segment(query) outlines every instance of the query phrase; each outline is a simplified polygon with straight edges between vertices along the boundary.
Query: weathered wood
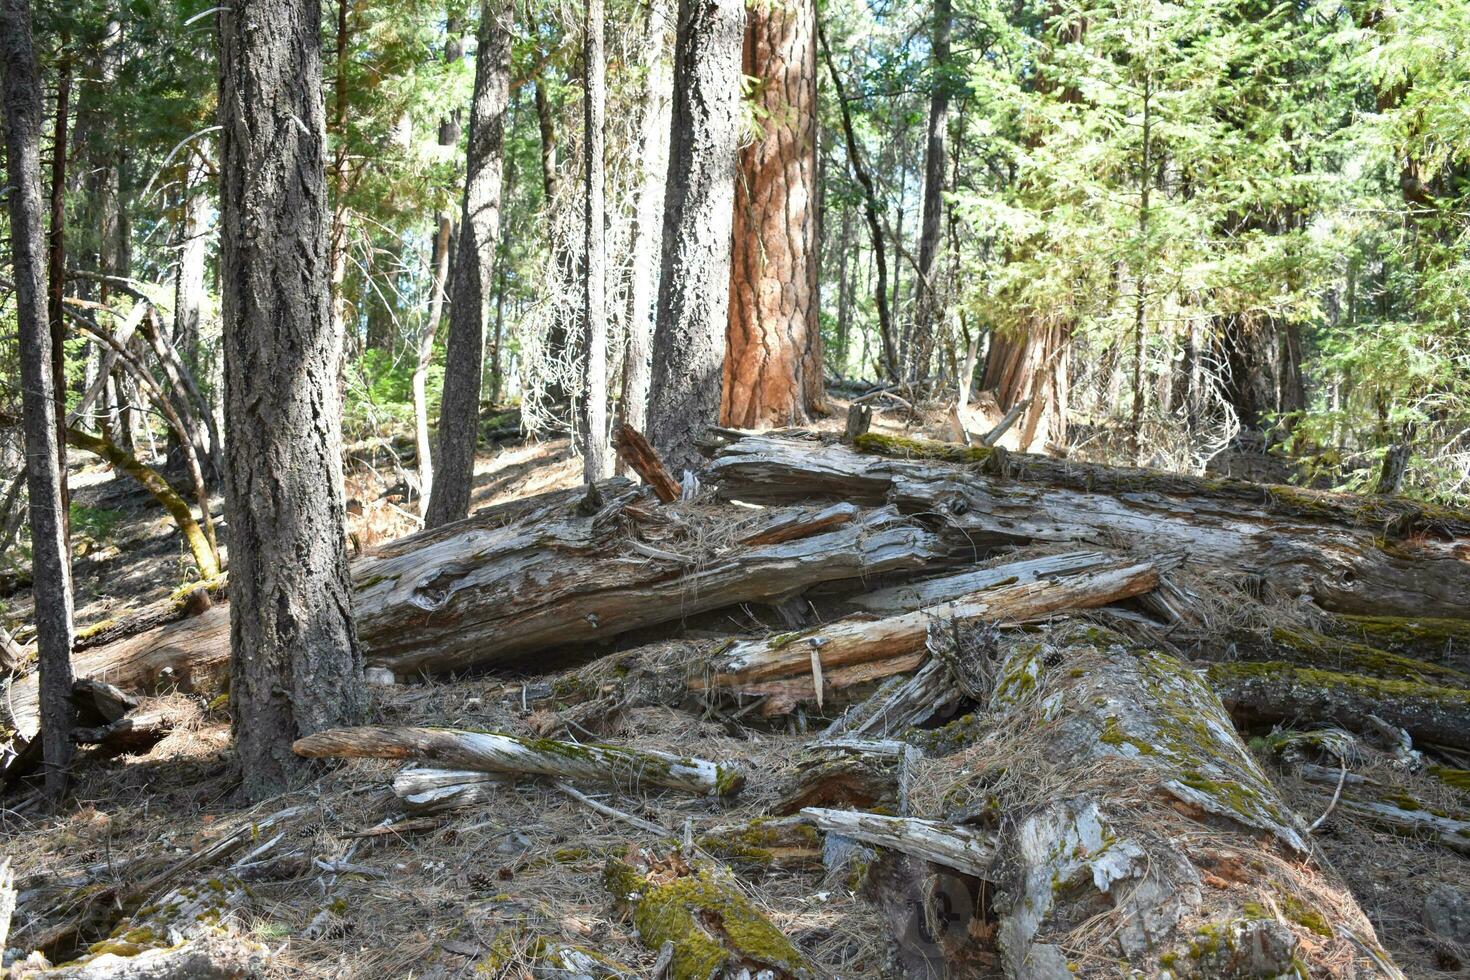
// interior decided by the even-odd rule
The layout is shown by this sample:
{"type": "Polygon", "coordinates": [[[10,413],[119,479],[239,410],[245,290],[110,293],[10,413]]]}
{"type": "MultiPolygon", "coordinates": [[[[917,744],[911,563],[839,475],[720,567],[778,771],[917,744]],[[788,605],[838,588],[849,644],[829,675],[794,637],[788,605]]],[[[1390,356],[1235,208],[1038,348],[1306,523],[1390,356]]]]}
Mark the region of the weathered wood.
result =
{"type": "Polygon", "coordinates": [[[775,868],[819,870],[823,867],[823,848],[820,836],[804,818],[798,815],[776,818],[762,816],[744,822],[717,826],[705,831],[695,839],[696,846],[708,854],[745,869],[765,871],[775,868]]]}
{"type": "Polygon", "coordinates": [[[890,738],[949,710],[961,699],[962,693],[947,663],[940,659],[931,657],[911,677],[891,677],[868,697],[834,720],[822,734],[824,740],[848,737],[890,738]]]}
{"type": "Polygon", "coordinates": [[[394,777],[392,784],[394,793],[409,812],[424,815],[470,807],[491,800],[500,791],[515,781],[512,774],[459,769],[444,769],[410,766],[399,771],[394,777]]]}
{"type": "Polygon", "coordinates": [[[113,752],[136,753],[146,751],[176,729],[180,723],[179,713],[167,707],[158,707],[133,712],[108,724],[92,728],[79,728],[73,731],[73,738],[78,744],[96,745],[113,752]]]}
{"type": "Polygon", "coordinates": [[[139,706],[137,697],[104,682],[88,678],[81,678],[73,683],[72,700],[79,710],[78,720],[84,724],[95,718],[111,724],[139,706]]]}
{"type": "Polygon", "coordinates": [[[939,821],[824,808],[805,808],[800,814],[821,830],[914,856],[974,876],[987,879],[995,877],[992,871],[997,855],[994,836],[969,827],[939,821]]]}
{"type": "Polygon", "coordinates": [[[1300,968],[1309,975],[1397,976],[1376,964],[1364,947],[1381,956],[1371,925],[1331,873],[1301,861],[1309,852],[1302,820],[1288,808],[1238,737],[1223,706],[1201,676],[1170,655],[1131,649],[1118,637],[1094,626],[1076,624],[1004,640],[997,682],[985,712],[975,718],[987,738],[985,754],[976,754],[935,790],[947,800],[970,793],[979,814],[1006,814],[1017,806],[1016,820],[1004,820],[995,850],[1006,857],[993,876],[1002,964],[1008,977],[1176,975],[1171,964],[1191,964],[1187,977],[1274,976],[1300,968]],[[1033,779],[987,781],[985,758],[1009,769],[1022,764],[1033,779]]]}
{"type": "Polygon", "coordinates": [[[1470,514],[1398,498],[1364,497],[1229,480],[1211,480],[1138,470],[1116,469],[979,448],[894,439],[870,433],[857,441],[860,448],[916,457],[898,460],[842,446],[760,436],[748,437],[719,449],[707,475],[725,497],[757,503],[785,503],[834,497],[864,504],[893,503],[904,513],[936,516],[978,550],[1043,541],[1109,546],[1118,541],[1147,541],[1151,549],[1184,552],[1192,568],[1231,579],[1255,578],[1285,596],[1309,595],[1319,606],[1339,612],[1451,617],[1470,607],[1470,514]]]}
{"type": "Polygon", "coordinates": [[[855,596],[849,603],[867,612],[883,615],[907,612],[981,591],[1007,585],[1023,584],[1068,574],[1074,574],[1118,562],[1116,555],[1095,551],[1081,551],[1041,557],[964,571],[953,574],[907,582],[855,596]]]}
{"type": "MultiPolygon", "coordinates": [[[[801,695],[799,686],[769,684],[811,675],[811,652],[816,650],[822,665],[823,681],[834,690],[914,668],[922,660],[931,623],[944,620],[986,620],[1015,624],[1039,620],[1057,612],[1099,606],[1148,591],[1159,581],[1154,565],[1146,563],[1113,566],[1079,574],[995,588],[914,612],[878,620],[848,619],[809,631],[738,643],[716,662],[708,676],[691,680],[692,687],[747,694],[768,694],[786,700],[801,695]]],[[[816,690],[808,679],[808,696],[815,698],[816,690]]]]}
{"type": "Polygon", "coordinates": [[[1461,671],[1470,672],[1470,619],[1340,615],[1328,619],[1322,626],[1323,631],[1338,637],[1395,653],[1443,665],[1461,671]]]}
{"type": "Polygon", "coordinates": [[[770,811],[781,816],[791,815],[810,807],[842,807],[902,814],[908,811],[909,782],[917,750],[910,744],[894,740],[860,739],[848,738],[811,743],[796,757],[794,773],[786,780],[779,799],[770,811]]]}
{"type": "Polygon", "coordinates": [[[519,737],[500,733],[463,731],[449,729],[365,727],[329,730],[299,739],[292,745],[296,754],[309,758],[370,758],[423,760],[444,768],[531,774],[625,786],[661,786],[703,795],[730,795],[739,791],[745,781],[742,773],[706,760],[620,746],[585,744],[519,737]]]}
{"type": "Polygon", "coordinates": [[[650,486],[662,502],[669,503],[680,498],[680,485],[667,471],[657,453],[642,434],[623,421],[615,427],[612,437],[612,444],[619,457],[650,486]]]}
{"type": "Polygon", "coordinates": [[[675,945],[669,975],[706,980],[733,980],[758,976],[776,980],[811,980],[816,974],[793,944],[746,898],[727,873],[715,866],[693,870],[676,855],[658,863],[642,853],[626,861],[610,858],[604,871],[604,884],[618,905],[628,909],[642,945],[656,951],[669,941],[675,945]]]}
{"type": "Polygon", "coordinates": [[[1470,750],[1470,690],[1402,680],[1390,680],[1295,666],[1281,662],[1213,664],[1208,669],[1208,679],[1237,720],[1247,725],[1303,721],[1329,722],[1358,731],[1374,731],[1373,716],[1408,731],[1415,740],[1470,750]]]}
{"type": "MultiPolygon", "coordinates": [[[[817,584],[924,567],[944,560],[950,551],[934,534],[888,510],[861,510],[848,506],[756,512],[731,530],[728,514],[689,508],[667,522],[620,524],[633,497],[617,498],[593,516],[575,513],[571,502],[586,495],[581,489],[575,497],[561,495],[537,508],[509,515],[510,524],[489,527],[480,516],[406,539],[353,563],[355,618],[368,665],[404,674],[515,662],[545,650],[560,650],[737,603],[775,601],[817,584]],[[702,538],[730,541],[724,545],[700,544],[702,538]]],[[[76,676],[103,679],[122,689],[150,693],[173,689],[209,694],[219,691],[229,672],[229,607],[217,606],[198,615],[74,656],[76,676]]],[[[9,701],[16,729],[26,738],[37,732],[35,675],[16,680],[9,701]]],[[[627,481],[608,481],[610,486],[627,488],[627,481]]]]}

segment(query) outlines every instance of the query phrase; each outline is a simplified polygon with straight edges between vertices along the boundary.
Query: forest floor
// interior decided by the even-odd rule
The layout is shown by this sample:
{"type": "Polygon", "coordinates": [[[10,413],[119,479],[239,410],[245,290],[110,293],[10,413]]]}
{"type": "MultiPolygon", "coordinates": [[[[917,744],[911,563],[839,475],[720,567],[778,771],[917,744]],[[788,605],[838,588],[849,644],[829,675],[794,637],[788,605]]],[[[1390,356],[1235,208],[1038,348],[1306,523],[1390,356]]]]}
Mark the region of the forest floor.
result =
{"type": "MultiPolygon", "coordinates": [[[[333,768],[296,792],[251,808],[240,801],[229,761],[229,718],[201,702],[193,706],[195,721],[141,755],[85,756],[78,765],[75,801],[59,814],[46,816],[33,797],[0,809],[0,834],[20,882],[126,882],[159,858],[175,859],[290,805],[306,805],[272,853],[301,852],[304,860],[289,877],[250,883],[251,907],[238,913],[240,929],[273,951],[271,976],[367,978],[530,977],[529,956],[547,936],[595,952],[648,977],[657,953],[639,945],[630,925],[615,912],[600,879],[605,858],[660,843],[652,834],[609,819],[543,782],[527,780],[478,806],[428,818],[404,819],[388,786],[396,764],[363,760],[333,768]]],[[[1421,924],[1424,897],[1438,885],[1470,894],[1470,860],[1435,844],[1386,834],[1338,812],[1318,832],[1322,855],[1350,885],[1386,947],[1411,978],[1465,977],[1470,961],[1433,939],[1421,924]]],[[[743,720],[737,724],[666,708],[631,709],[598,738],[735,763],[752,777],[733,803],[668,792],[593,794],[610,805],[668,828],[670,837],[758,815],[771,804],[806,734],[743,720]]],[[[146,499],[90,470],[73,474],[77,503],[110,516],[90,526],[77,564],[78,620],[82,626],[117,616],[166,595],[180,586],[184,552],[146,499]]],[[[738,868],[744,893],[829,977],[888,977],[885,929],[875,910],[838,874],[755,865],[738,868]]],[[[424,724],[538,735],[547,731],[547,710],[535,698],[560,676],[500,674],[373,689],[373,723],[424,724]]],[[[578,483],[581,468],[565,439],[495,448],[477,464],[473,508],[578,483]]],[[[348,466],[352,547],[366,549],[415,530],[401,469],[388,464],[348,466]]],[[[1417,797],[1464,809],[1470,798],[1426,777],[1395,770],[1371,774],[1417,797]]],[[[1310,820],[1318,814],[1317,796],[1263,756],[1283,793],[1310,820]]],[[[627,655],[654,658],[697,654],[709,641],[669,638],[627,655]]],[[[84,907],[94,889],[82,888],[74,912],[106,923],[108,910],[84,907]]],[[[8,599],[7,619],[27,618],[23,593],[8,599]]],[[[884,417],[879,426],[904,432],[903,420],[884,417]]],[[[840,413],[823,426],[841,428],[840,413]]]]}

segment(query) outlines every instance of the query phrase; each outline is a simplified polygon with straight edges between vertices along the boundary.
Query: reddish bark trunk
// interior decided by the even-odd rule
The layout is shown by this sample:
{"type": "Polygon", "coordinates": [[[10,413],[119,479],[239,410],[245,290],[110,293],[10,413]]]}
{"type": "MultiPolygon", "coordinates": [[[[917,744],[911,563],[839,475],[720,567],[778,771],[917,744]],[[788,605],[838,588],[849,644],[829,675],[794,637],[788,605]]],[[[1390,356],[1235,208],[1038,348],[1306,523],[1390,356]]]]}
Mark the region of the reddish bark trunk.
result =
{"type": "Polygon", "coordinates": [[[1069,382],[1068,359],[1069,325],[1036,323],[1025,337],[1015,338],[998,332],[992,337],[980,389],[992,391],[1002,412],[1007,412],[1025,399],[1031,400],[1022,417],[998,442],[1006,448],[1024,451],[1042,451],[1047,444],[1065,442],[1069,382]]]}
{"type": "Polygon", "coordinates": [[[742,150],[736,184],[729,316],[721,414],[723,425],[754,427],[803,423],[825,410],[817,295],[816,100],[815,0],[799,0],[791,5],[752,6],[747,9],[742,72],[761,81],[755,100],[763,121],[763,137],[742,150]]]}

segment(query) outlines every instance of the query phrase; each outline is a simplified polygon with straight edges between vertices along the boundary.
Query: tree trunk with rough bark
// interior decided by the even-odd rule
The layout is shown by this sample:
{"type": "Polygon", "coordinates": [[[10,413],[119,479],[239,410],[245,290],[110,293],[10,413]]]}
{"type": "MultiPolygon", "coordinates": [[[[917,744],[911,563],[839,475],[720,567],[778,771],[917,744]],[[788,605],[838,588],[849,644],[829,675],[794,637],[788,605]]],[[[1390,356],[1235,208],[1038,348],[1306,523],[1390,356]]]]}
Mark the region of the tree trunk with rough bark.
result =
{"type": "Polygon", "coordinates": [[[745,8],[739,0],[680,0],[675,55],[671,147],[665,196],[659,300],[654,340],[648,435],[673,470],[698,466],[696,441],[718,420],[728,312],[732,211],[740,127],[740,62],[745,8]]]}
{"type": "Polygon", "coordinates": [[[628,328],[622,380],[621,409],[622,422],[640,433],[646,429],[651,370],[651,337],[656,310],[658,259],[660,248],[670,119],[671,83],[666,57],[669,0],[654,0],[650,3],[646,36],[647,74],[640,135],[643,175],[637,203],[631,260],[628,328]]]}
{"type": "Polygon", "coordinates": [[[475,85],[471,109],[465,192],[453,273],[445,376],[439,423],[438,470],[425,516],[426,527],[436,527],[467,516],[479,430],[479,404],[482,380],[487,304],[500,232],[502,169],[505,117],[509,102],[511,36],[510,7],[502,0],[481,2],[475,85]]]}
{"type": "Polygon", "coordinates": [[[826,410],[818,310],[817,81],[816,73],[815,0],[799,0],[786,4],[752,4],[746,12],[742,73],[758,80],[754,101],[762,136],[741,149],[733,213],[733,238],[726,357],[724,361],[721,424],[749,428],[803,424],[826,410]]]}
{"type": "Polygon", "coordinates": [[[942,310],[940,297],[938,262],[944,206],[943,198],[947,157],[950,91],[949,68],[952,9],[951,0],[935,0],[932,16],[931,90],[924,167],[923,198],[918,253],[912,370],[916,377],[927,377],[942,310]]]}
{"type": "Polygon", "coordinates": [[[583,161],[584,183],[582,311],[583,373],[579,414],[584,480],[589,485],[612,475],[613,454],[608,440],[607,405],[608,400],[605,227],[605,163],[603,158],[605,133],[606,69],[604,50],[604,0],[584,0],[583,77],[583,161]]]}
{"type": "Polygon", "coordinates": [[[1024,336],[1018,338],[1001,332],[993,333],[979,389],[993,392],[1001,411],[1007,412],[1023,401],[1030,400],[1018,424],[1014,425],[1000,442],[1004,448],[1025,451],[1041,451],[1049,444],[1065,444],[1068,405],[1070,328],[1065,324],[1036,321],[1024,336]]]}
{"type": "Polygon", "coordinates": [[[231,700],[236,748],[246,793],[259,798],[285,789],[303,764],[289,749],[295,737],[358,720],[364,708],[361,655],[352,618],[345,545],[338,375],[342,338],[333,332],[330,302],[324,108],[321,85],[320,5],[310,0],[237,0],[220,12],[222,164],[222,291],[226,365],[226,485],[231,534],[231,700]]]}
{"type": "Polygon", "coordinates": [[[43,749],[46,793],[55,801],[65,794],[74,747],[71,738],[73,723],[71,650],[73,633],[71,577],[61,476],[65,444],[59,440],[55,395],[57,390],[44,275],[39,145],[43,115],[41,83],[35,53],[28,0],[0,1],[0,68],[3,72],[8,197],[19,341],[32,548],[33,585],[40,675],[40,713],[44,722],[43,749]]]}

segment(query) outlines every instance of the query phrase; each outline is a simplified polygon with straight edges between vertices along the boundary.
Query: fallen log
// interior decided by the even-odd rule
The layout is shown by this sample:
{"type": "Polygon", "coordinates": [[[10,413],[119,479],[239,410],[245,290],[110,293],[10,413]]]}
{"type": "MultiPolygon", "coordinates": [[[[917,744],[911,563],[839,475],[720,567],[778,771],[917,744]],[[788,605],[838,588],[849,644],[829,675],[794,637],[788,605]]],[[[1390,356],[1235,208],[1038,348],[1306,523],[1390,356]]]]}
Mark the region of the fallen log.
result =
{"type": "Polygon", "coordinates": [[[1415,740],[1462,749],[1470,749],[1470,690],[1437,686],[1408,680],[1390,680],[1296,666],[1283,662],[1212,664],[1207,670],[1209,681],[1239,722],[1248,726],[1304,721],[1336,724],[1357,731],[1375,731],[1374,717],[1407,731],[1415,740]]]}
{"type": "Polygon", "coordinates": [[[656,951],[671,943],[674,949],[667,976],[705,980],[738,980],[758,976],[776,980],[809,980],[816,975],[802,954],[743,894],[720,868],[691,869],[677,855],[659,863],[640,853],[626,861],[610,858],[604,871],[604,884],[617,905],[628,910],[642,945],[656,951]]]}
{"type": "MultiPolygon", "coordinates": [[[[1455,668],[1379,649],[1369,645],[1308,630],[1277,627],[1266,638],[1238,633],[1230,636],[1230,645],[1242,659],[1284,662],[1299,666],[1367,677],[1465,689],[1470,688],[1470,674],[1455,668]]],[[[1211,646],[1219,647],[1218,637],[1197,645],[1207,655],[1211,646]]]]}
{"type": "Polygon", "coordinates": [[[808,821],[798,815],[778,818],[760,817],[737,824],[716,826],[702,833],[694,841],[699,849],[722,860],[748,869],[765,871],[773,868],[814,870],[823,868],[823,848],[821,838],[808,821]]]}
{"type": "Polygon", "coordinates": [[[709,761],[650,750],[519,737],[506,734],[445,729],[360,727],[328,730],[296,740],[292,751],[306,758],[371,758],[427,761],[443,768],[528,774],[612,784],[620,787],[657,786],[678,789],[701,795],[731,796],[742,788],[745,776],[733,769],[709,761]]]}
{"type": "Polygon", "coordinates": [[[1385,786],[1373,778],[1325,766],[1304,763],[1297,766],[1298,773],[1306,782],[1332,788],[1317,795],[1325,813],[1342,813],[1368,824],[1401,835],[1431,840],[1457,852],[1470,854],[1470,814],[1443,810],[1392,787],[1385,786]]]}
{"type": "Polygon", "coordinates": [[[1402,655],[1443,665],[1464,672],[1470,672],[1470,619],[1341,615],[1328,618],[1322,630],[1338,637],[1402,655]]]}
{"type": "Polygon", "coordinates": [[[1045,556],[905,583],[859,595],[850,600],[850,604],[869,613],[884,615],[908,612],[977,592],[1009,585],[1024,584],[1090,570],[1117,562],[1117,555],[1094,551],[1084,551],[1045,556]]]}
{"type": "MultiPolygon", "coordinates": [[[[757,512],[731,529],[728,513],[682,507],[655,523],[641,524],[628,513],[633,497],[620,498],[592,516],[575,512],[577,497],[556,496],[550,517],[537,507],[538,522],[489,527],[481,516],[408,538],[353,563],[354,612],[368,667],[403,675],[517,662],[544,650],[563,650],[738,603],[775,601],[815,585],[896,571],[912,571],[946,559],[949,551],[937,536],[889,510],[863,510],[850,506],[757,512]]],[[[229,608],[218,604],[200,614],[75,656],[77,677],[103,679],[126,691],[217,693],[228,679],[229,608]]],[[[27,739],[38,730],[35,674],[15,681],[9,699],[16,730],[27,739]]]]}
{"type": "Polygon", "coordinates": [[[73,731],[73,740],[80,745],[96,745],[113,752],[126,753],[145,752],[177,728],[180,722],[179,713],[168,706],[133,712],[108,724],[92,728],[78,728],[73,731]]]}
{"type": "Polygon", "coordinates": [[[1301,859],[1309,853],[1303,823],[1282,800],[1238,737],[1222,704],[1199,674],[1171,656],[1132,649],[1106,630],[1077,623],[1004,640],[998,678],[986,712],[976,717],[988,734],[963,765],[938,761],[929,793],[950,807],[999,820],[995,850],[1006,857],[991,873],[1002,965],[1008,977],[1160,975],[1199,977],[1310,975],[1398,976],[1375,940],[1372,927],[1339,880],[1301,859]]]}
{"type": "Polygon", "coordinates": [[[1103,467],[943,444],[894,439],[870,433],[856,440],[864,451],[806,441],[752,435],[719,449],[706,475],[724,497],[760,504],[838,498],[865,504],[893,503],[906,515],[929,515],[979,550],[1041,542],[1111,546],[1119,541],[1147,541],[1151,549],[1184,552],[1193,568],[1234,580],[1255,579],[1286,596],[1309,595],[1320,607],[1338,612],[1422,616],[1453,616],[1470,607],[1470,514],[1397,498],[1369,497],[1103,467]]]}
{"type": "Polygon", "coordinates": [[[792,709],[799,700],[816,699],[818,691],[831,691],[914,669],[926,656],[925,645],[932,622],[950,620],[983,620],[1012,624],[1032,622],[1063,611],[1096,607],[1146,592],[1158,583],[1158,573],[1151,563],[1114,566],[1052,579],[998,587],[911,613],[876,620],[848,619],[808,631],[775,635],[766,639],[736,643],[714,665],[709,676],[691,679],[691,688],[747,695],[765,695],[771,698],[766,714],[792,709]],[[820,687],[812,669],[813,661],[820,661],[820,687]]]}
{"type": "Polygon", "coordinates": [[[393,779],[392,787],[395,795],[409,812],[419,815],[435,814],[468,807],[491,800],[497,792],[513,782],[514,777],[509,774],[457,769],[442,769],[411,766],[399,771],[393,779]]]}
{"type": "Polygon", "coordinates": [[[821,737],[826,740],[848,737],[891,738],[953,709],[963,695],[953,676],[948,663],[932,657],[910,677],[890,677],[864,700],[852,706],[824,730],[821,737]]]}

